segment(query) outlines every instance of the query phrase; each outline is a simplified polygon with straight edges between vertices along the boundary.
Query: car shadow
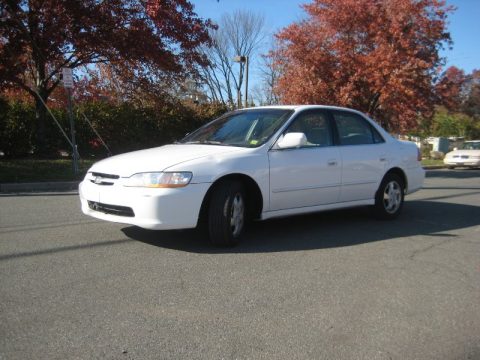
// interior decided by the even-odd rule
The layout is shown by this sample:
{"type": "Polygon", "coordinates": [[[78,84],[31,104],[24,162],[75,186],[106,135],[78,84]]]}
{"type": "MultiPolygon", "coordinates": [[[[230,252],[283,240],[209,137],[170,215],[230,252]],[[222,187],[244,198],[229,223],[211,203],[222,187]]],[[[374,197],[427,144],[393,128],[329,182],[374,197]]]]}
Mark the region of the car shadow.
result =
{"type": "Polygon", "coordinates": [[[418,200],[405,202],[403,213],[395,221],[380,221],[373,218],[368,208],[359,208],[256,222],[250,225],[240,244],[232,248],[221,248],[211,245],[207,238],[194,230],[170,231],[157,231],[147,230],[132,226],[123,228],[123,232],[128,238],[158,247],[196,253],[259,253],[312,250],[317,249],[353,246],[378,241],[383,241],[412,236],[425,235],[435,238],[456,237],[450,231],[480,225],[480,207],[460,204],[455,204],[443,202],[418,200]]]}

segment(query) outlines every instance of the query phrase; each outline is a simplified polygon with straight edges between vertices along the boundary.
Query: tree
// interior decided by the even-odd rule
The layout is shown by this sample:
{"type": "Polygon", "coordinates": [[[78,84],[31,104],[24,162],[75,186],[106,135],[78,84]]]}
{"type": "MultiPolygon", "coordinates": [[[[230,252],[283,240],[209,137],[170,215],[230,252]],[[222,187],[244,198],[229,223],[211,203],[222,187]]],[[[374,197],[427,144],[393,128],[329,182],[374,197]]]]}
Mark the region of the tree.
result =
{"type": "Polygon", "coordinates": [[[466,99],[465,100],[462,107],[463,111],[470,116],[475,117],[480,123],[480,70],[473,70],[472,74],[468,75],[465,84],[466,99]]]}
{"type": "Polygon", "coordinates": [[[462,90],[465,82],[466,81],[466,77],[463,70],[461,70],[454,66],[451,66],[443,73],[439,81],[435,86],[435,91],[438,98],[437,103],[443,106],[450,111],[458,112],[461,106],[463,99],[464,94],[462,90]]]}
{"type": "Polygon", "coordinates": [[[236,64],[233,60],[235,56],[247,56],[251,59],[264,37],[263,30],[265,21],[263,16],[247,11],[240,11],[236,11],[232,14],[224,14],[219,21],[217,29],[211,29],[210,34],[213,43],[212,47],[204,47],[204,54],[210,61],[210,65],[202,69],[202,77],[211,99],[234,108],[236,103],[236,96],[240,93],[243,83],[245,68],[245,63],[236,64]]]}
{"type": "Polygon", "coordinates": [[[445,107],[436,107],[434,117],[433,115],[431,128],[429,132],[430,136],[437,136],[446,137],[455,136],[464,137],[468,139],[476,139],[480,134],[480,123],[465,113],[453,112],[448,111],[445,107]]]}
{"type": "Polygon", "coordinates": [[[254,86],[251,93],[254,103],[261,105],[259,106],[275,105],[279,104],[280,100],[278,95],[275,89],[280,75],[280,71],[279,67],[275,61],[270,56],[262,55],[261,63],[258,68],[260,74],[259,78],[260,82],[254,86]]]}
{"type": "Polygon", "coordinates": [[[42,103],[47,101],[50,95],[61,81],[60,72],[63,67],[76,68],[92,64],[103,63],[113,64],[118,73],[122,73],[129,79],[134,79],[141,84],[149,84],[170,79],[175,76],[192,70],[196,65],[207,65],[207,59],[197,51],[198,47],[209,42],[208,29],[212,28],[211,22],[200,19],[193,10],[193,5],[187,0],[125,0],[107,1],[85,0],[8,0],[0,2],[0,86],[21,88],[32,96],[36,102],[37,144],[39,153],[45,153],[45,120],[46,110],[42,103]]]}
{"type": "Polygon", "coordinates": [[[263,105],[274,105],[279,104],[280,100],[277,92],[275,91],[282,71],[280,67],[279,62],[275,57],[276,51],[278,50],[278,46],[277,42],[274,38],[272,44],[270,51],[268,55],[262,55],[262,62],[260,66],[260,71],[261,87],[258,92],[259,96],[257,96],[261,99],[260,103],[263,105]]]}
{"type": "Polygon", "coordinates": [[[311,3],[303,6],[307,13],[306,19],[293,24],[280,31],[277,36],[281,43],[278,51],[273,51],[283,72],[278,82],[277,90],[284,103],[322,103],[352,107],[365,112],[378,120],[384,126],[393,131],[404,131],[416,126],[418,115],[431,115],[435,98],[433,84],[442,61],[437,51],[446,44],[450,44],[450,37],[446,30],[446,16],[454,9],[446,6],[443,0],[315,0],[311,3]]]}

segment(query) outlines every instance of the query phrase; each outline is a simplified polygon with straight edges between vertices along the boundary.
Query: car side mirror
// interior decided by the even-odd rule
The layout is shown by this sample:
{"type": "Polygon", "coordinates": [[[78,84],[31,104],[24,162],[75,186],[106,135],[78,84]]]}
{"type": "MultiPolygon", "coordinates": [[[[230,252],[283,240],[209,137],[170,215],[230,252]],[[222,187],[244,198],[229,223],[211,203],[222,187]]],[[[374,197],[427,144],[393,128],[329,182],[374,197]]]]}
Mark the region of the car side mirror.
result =
{"type": "Polygon", "coordinates": [[[307,143],[307,139],[304,133],[303,133],[291,132],[293,133],[288,133],[278,140],[277,145],[277,147],[281,149],[296,148],[303,146],[307,143]]]}

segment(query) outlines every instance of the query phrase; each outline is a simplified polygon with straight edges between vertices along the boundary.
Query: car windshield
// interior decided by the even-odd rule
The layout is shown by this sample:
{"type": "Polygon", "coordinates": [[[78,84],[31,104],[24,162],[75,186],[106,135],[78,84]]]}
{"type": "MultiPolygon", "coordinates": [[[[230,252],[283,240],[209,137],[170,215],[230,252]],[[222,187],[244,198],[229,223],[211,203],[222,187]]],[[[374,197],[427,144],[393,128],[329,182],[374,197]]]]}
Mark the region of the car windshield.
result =
{"type": "Polygon", "coordinates": [[[292,114],[294,110],[278,109],[259,109],[257,110],[241,110],[229,113],[205,125],[187,136],[178,143],[185,144],[204,144],[245,147],[257,147],[263,144],[279,129],[292,114]]]}
{"type": "Polygon", "coordinates": [[[461,148],[461,149],[468,150],[480,150],[480,142],[465,142],[461,148]]]}

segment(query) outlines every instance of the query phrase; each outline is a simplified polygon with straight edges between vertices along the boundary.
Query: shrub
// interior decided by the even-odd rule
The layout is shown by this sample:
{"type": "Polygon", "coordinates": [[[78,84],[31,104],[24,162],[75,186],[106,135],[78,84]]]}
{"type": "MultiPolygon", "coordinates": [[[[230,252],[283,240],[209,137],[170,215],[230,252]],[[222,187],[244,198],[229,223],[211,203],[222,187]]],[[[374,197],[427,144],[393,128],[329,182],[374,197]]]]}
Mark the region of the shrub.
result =
{"type": "Polygon", "coordinates": [[[33,150],[32,146],[33,126],[35,122],[35,113],[33,107],[30,105],[19,102],[8,102],[3,99],[0,99],[0,150],[4,152],[6,157],[14,157],[23,156],[29,153],[33,150]]]}
{"type": "MultiPolygon", "coordinates": [[[[99,157],[106,156],[107,152],[83,115],[87,117],[114,154],[163,145],[181,138],[187,133],[227,111],[226,108],[216,104],[191,104],[180,102],[167,102],[162,105],[139,107],[129,103],[114,104],[106,101],[84,102],[74,108],[76,139],[79,154],[83,157],[99,157]]],[[[27,155],[33,151],[33,137],[35,126],[35,110],[33,105],[17,102],[9,102],[0,99],[0,149],[9,157],[19,157],[27,155]]],[[[57,153],[61,150],[65,150],[71,153],[70,146],[50,116],[46,124],[46,141],[51,153],[57,153]]],[[[52,109],[53,113],[66,133],[70,138],[70,132],[68,115],[66,109],[52,109]]]]}

